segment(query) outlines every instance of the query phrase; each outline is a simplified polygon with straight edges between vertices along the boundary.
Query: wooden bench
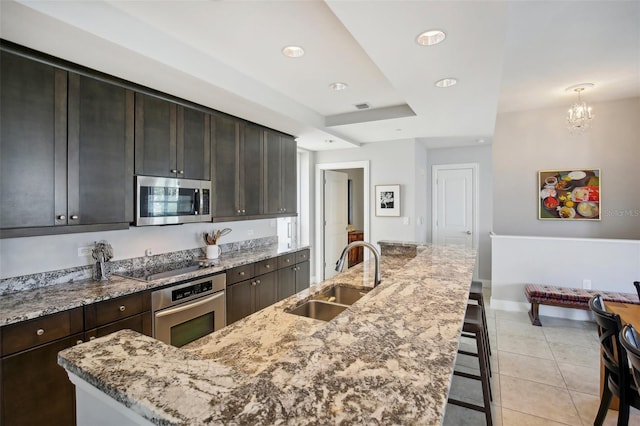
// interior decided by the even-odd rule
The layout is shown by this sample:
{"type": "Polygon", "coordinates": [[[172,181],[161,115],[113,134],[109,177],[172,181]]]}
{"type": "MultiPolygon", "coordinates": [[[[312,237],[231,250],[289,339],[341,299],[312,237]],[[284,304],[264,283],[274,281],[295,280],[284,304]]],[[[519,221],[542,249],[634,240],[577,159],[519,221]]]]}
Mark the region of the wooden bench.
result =
{"type": "Polygon", "coordinates": [[[578,309],[589,310],[588,301],[595,295],[600,293],[605,301],[636,304],[640,304],[638,296],[634,294],[594,290],[589,290],[548,285],[534,284],[526,284],[524,289],[527,299],[531,304],[531,308],[529,311],[529,315],[532,325],[541,326],[539,315],[539,305],[546,305],[578,309]]]}

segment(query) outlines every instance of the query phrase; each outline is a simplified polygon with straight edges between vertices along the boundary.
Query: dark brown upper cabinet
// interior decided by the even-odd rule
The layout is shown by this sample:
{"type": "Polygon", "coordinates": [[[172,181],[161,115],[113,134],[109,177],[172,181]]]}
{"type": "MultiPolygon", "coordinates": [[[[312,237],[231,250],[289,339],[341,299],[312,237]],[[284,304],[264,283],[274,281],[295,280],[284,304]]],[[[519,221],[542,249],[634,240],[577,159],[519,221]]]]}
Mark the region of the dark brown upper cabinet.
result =
{"type": "Polygon", "coordinates": [[[257,216],[261,214],[262,199],[262,128],[256,125],[246,123],[229,116],[218,115],[212,117],[212,158],[211,162],[213,182],[212,213],[216,220],[246,218],[257,216]]]}
{"type": "Polygon", "coordinates": [[[136,93],[135,98],[135,173],[139,175],[174,177],[202,180],[210,180],[209,160],[210,156],[210,116],[206,112],[179,105],[173,102],[143,93],[136,93]]]}
{"type": "Polygon", "coordinates": [[[264,200],[264,214],[288,216],[297,214],[297,155],[296,142],[292,137],[269,130],[264,130],[264,178],[263,182],[264,200]]]}
{"type": "Polygon", "coordinates": [[[68,125],[68,224],[101,224],[133,221],[133,145],[134,95],[132,91],[95,79],[69,72],[68,125]]]}
{"type": "Polygon", "coordinates": [[[2,51],[2,86],[0,111],[2,124],[1,145],[2,183],[0,225],[3,237],[50,234],[54,233],[126,228],[133,217],[133,92],[107,82],[71,72],[10,52],[2,51]]]}

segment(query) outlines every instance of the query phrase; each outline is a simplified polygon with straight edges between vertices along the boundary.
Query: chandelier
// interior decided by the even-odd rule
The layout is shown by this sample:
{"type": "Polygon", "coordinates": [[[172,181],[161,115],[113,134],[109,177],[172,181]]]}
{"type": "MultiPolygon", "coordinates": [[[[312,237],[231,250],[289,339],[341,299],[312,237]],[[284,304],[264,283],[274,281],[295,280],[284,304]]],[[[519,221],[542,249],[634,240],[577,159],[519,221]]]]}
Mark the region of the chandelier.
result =
{"type": "Polygon", "coordinates": [[[588,88],[595,86],[591,83],[583,83],[568,87],[565,91],[573,91],[578,93],[578,100],[576,103],[572,104],[568,111],[567,118],[567,124],[570,131],[575,132],[582,132],[588,129],[593,118],[592,108],[587,103],[581,99],[581,92],[588,88]]]}

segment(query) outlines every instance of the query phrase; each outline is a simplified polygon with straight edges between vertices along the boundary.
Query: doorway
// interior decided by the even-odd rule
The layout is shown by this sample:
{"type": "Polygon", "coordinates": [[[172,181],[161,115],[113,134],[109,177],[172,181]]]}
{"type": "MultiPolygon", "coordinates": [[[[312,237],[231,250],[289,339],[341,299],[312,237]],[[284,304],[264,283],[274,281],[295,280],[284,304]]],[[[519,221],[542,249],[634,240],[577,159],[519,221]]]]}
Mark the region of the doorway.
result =
{"type": "Polygon", "coordinates": [[[463,245],[469,248],[478,248],[478,163],[462,164],[434,165],[432,169],[432,243],[440,245],[463,245]]]}
{"type": "Polygon", "coordinates": [[[332,163],[316,164],[316,209],[317,215],[316,220],[315,243],[316,248],[315,253],[315,273],[319,282],[325,279],[325,268],[332,269],[337,259],[328,259],[325,253],[326,225],[325,206],[329,210],[333,207],[329,202],[325,205],[324,190],[324,171],[347,171],[347,169],[362,169],[362,193],[363,197],[362,210],[362,229],[367,240],[370,238],[370,195],[369,172],[369,161],[357,161],[355,162],[332,163]]]}

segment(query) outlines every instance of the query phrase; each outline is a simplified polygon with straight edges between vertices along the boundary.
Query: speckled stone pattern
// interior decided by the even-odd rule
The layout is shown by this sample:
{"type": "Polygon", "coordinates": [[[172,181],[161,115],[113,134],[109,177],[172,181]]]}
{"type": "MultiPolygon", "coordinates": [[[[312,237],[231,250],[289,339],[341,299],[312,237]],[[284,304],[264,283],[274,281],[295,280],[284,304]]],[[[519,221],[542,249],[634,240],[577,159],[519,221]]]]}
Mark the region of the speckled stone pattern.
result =
{"type": "MultiPolygon", "coordinates": [[[[285,248],[274,245],[257,247],[243,251],[229,251],[214,261],[212,266],[189,273],[176,276],[149,281],[141,281],[120,276],[115,271],[110,280],[106,282],[96,282],[90,279],[85,279],[69,283],[41,286],[35,286],[30,290],[19,291],[3,295],[0,299],[0,326],[6,325],[62,311],[80,306],[163,286],[174,283],[223,271],[233,267],[255,262],[291,252],[295,252],[309,248],[308,246],[285,248]]],[[[164,257],[174,262],[179,261],[180,254],[175,257],[164,257]]]]}
{"type": "Polygon", "coordinates": [[[417,250],[418,244],[416,243],[399,242],[387,241],[379,241],[378,244],[381,248],[381,254],[385,256],[396,256],[401,257],[412,258],[417,255],[417,250]]]}
{"type": "MultiPolygon", "coordinates": [[[[76,267],[9,278],[0,280],[0,296],[20,291],[28,291],[52,285],[65,284],[72,282],[85,280],[91,278],[93,273],[93,265],[76,267]]],[[[112,273],[122,273],[128,271],[140,269],[150,269],[160,264],[173,263],[177,264],[182,263],[186,265],[190,263],[195,259],[204,257],[204,248],[197,248],[161,254],[148,257],[140,257],[113,261],[109,262],[112,273]]],[[[277,236],[272,236],[219,245],[223,254],[230,254],[236,252],[244,252],[266,247],[277,246],[278,242],[277,236]]]]}
{"type": "Polygon", "coordinates": [[[178,349],[130,331],[123,331],[62,351],[58,362],[71,372],[156,424],[405,424],[438,425],[443,417],[474,265],[475,251],[458,247],[420,246],[416,258],[382,257],[382,283],[328,323],[289,314],[286,310],[303,302],[316,293],[334,285],[371,286],[374,274],[371,260],[186,346],[178,349]]]}

